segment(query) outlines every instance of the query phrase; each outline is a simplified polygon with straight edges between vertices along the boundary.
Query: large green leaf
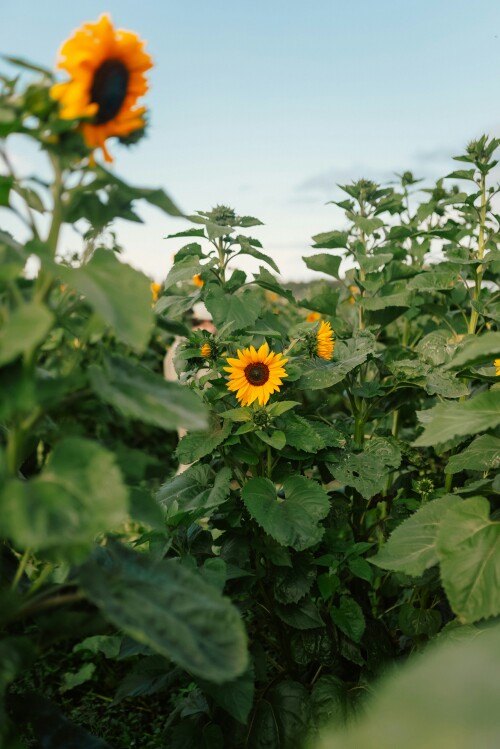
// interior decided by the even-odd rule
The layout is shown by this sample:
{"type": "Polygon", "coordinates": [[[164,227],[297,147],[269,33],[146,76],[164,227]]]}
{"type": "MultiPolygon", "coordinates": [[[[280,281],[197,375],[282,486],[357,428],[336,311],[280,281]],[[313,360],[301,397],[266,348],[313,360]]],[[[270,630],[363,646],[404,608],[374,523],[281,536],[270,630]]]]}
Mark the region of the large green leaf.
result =
{"type": "Polygon", "coordinates": [[[325,447],[325,442],[322,437],[315,428],[314,424],[306,419],[292,412],[283,416],[280,422],[288,445],[307,452],[317,452],[325,447]]]}
{"type": "Polygon", "coordinates": [[[169,518],[188,513],[197,513],[218,507],[229,497],[231,474],[230,468],[224,467],[216,473],[207,465],[196,465],[166,482],[158,491],[157,499],[160,504],[167,512],[169,518]]]}
{"type": "Polygon", "coordinates": [[[358,643],[360,642],[366,627],[366,624],[362,609],[356,601],[350,596],[345,595],[341,599],[338,607],[334,606],[330,609],[331,618],[338,628],[352,640],[358,643]]]}
{"type": "Polygon", "coordinates": [[[374,339],[370,336],[361,336],[347,341],[338,342],[334,354],[335,362],[330,362],[319,358],[310,361],[304,366],[298,385],[303,388],[316,389],[324,389],[342,381],[347,374],[366,360],[369,354],[373,351],[374,339]]]}
{"type": "Polygon", "coordinates": [[[315,241],[314,248],[335,249],[343,249],[347,247],[348,239],[348,232],[343,232],[333,230],[335,231],[324,232],[316,235],[311,238],[315,241]]]}
{"type": "Polygon", "coordinates": [[[88,369],[93,389],[98,397],[115,408],[126,416],[169,430],[175,429],[180,426],[187,428],[201,428],[207,425],[207,410],[199,398],[188,388],[177,383],[167,382],[160,376],[140,365],[120,357],[113,357],[105,360],[103,368],[92,364],[88,369]]]}
{"type": "Polygon", "coordinates": [[[318,749],[453,749],[496,748],[500,734],[498,707],[500,700],[500,681],[498,677],[498,664],[500,657],[500,627],[476,633],[467,639],[459,642],[444,642],[428,648],[399,669],[390,673],[377,687],[371,699],[364,703],[365,711],[345,729],[341,724],[333,725],[318,744],[318,749]]]}
{"type": "Polygon", "coordinates": [[[12,361],[22,354],[29,351],[43,341],[47,335],[52,325],[54,319],[52,313],[43,305],[32,302],[18,307],[3,321],[0,333],[0,366],[12,361]]]}
{"type": "Polygon", "coordinates": [[[500,424],[500,391],[491,390],[482,393],[464,402],[447,402],[441,403],[426,411],[418,412],[418,417],[425,426],[424,431],[413,444],[417,446],[431,446],[443,444],[455,438],[491,429],[500,424]]]}
{"type": "Polygon", "coordinates": [[[4,535],[13,539],[19,547],[46,551],[58,559],[81,557],[90,547],[96,535],[116,527],[127,517],[128,505],[128,493],[112,454],[96,443],[80,438],[67,438],[56,445],[47,465],[39,475],[28,481],[13,479],[6,486],[0,498],[0,510],[4,535]]]}
{"type": "Polygon", "coordinates": [[[265,691],[257,704],[247,743],[248,749],[303,749],[303,743],[309,727],[310,713],[309,695],[306,688],[301,683],[290,681],[283,681],[277,685],[265,691]]]}
{"type": "Polygon", "coordinates": [[[485,472],[500,468],[500,439],[491,435],[483,435],[478,437],[464,450],[461,453],[451,456],[445,469],[445,473],[456,473],[465,470],[481,471],[485,472]]]}
{"type": "Polygon", "coordinates": [[[449,510],[437,533],[437,551],[440,563],[442,582],[452,608],[463,623],[468,624],[481,619],[500,615],[500,597],[498,581],[500,580],[500,522],[490,521],[490,504],[484,497],[473,497],[462,502],[449,510]]]}
{"type": "Polygon", "coordinates": [[[365,499],[369,499],[381,491],[385,483],[388,470],[380,460],[374,455],[364,452],[360,453],[344,453],[339,463],[333,464],[329,463],[328,467],[335,479],[343,485],[351,486],[361,493],[365,499]]]}
{"type": "Polygon", "coordinates": [[[411,290],[428,291],[443,290],[452,290],[457,284],[458,275],[456,271],[424,271],[408,281],[408,288],[411,290]]]}
{"type": "Polygon", "coordinates": [[[304,598],[296,604],[285,605],[278,603],[275,604],[275,611],[279,618],[292,628],[300,630],[307,630],[320,628],[326,626],[318,609],[314,603],[310,598],[304,598]]]}
{"type": "Polygon", "coordinates": [[[301,257],[309,269],[325,273],[338,279],[339,277],[339,269],[342,259],[342,257],[338,255],[333,255],[324,253],[314,255],[301,257]]]}
{"type": "Polygon", "coordinates": [[[175,263],[169,272],[163,284],[163,288],[167,289],[179,282],[184,281],[191,280],[193,276],[202,272],[205,268],[200,263],[199,257],[195,254],[190,254],[183,257],[176,262],[175,263]]]}
{"type": "Polygon", "coordinates": [[[226,328],[226,332],[232,331],[252,326],[255,322],[261,311],[261,302],[258,296],[248,288],[242,292],[234,294],[225,293],[221,287],[212,285],[207,294],[205,300],[206,305],[213,317],[215,325],[220,326],[226,323],[232,323],[230,328],[226,328]]]}
{"type": "Polygon", "coordinates": [[[119,261],[114,253],[108,250],[98,249],[88,263],[79,268],[72,268],[60,265],[57,272],[64,281],[85,296],[88,302],[99,315],[114,331],[118,338],[138,351],[144,350],[150,338],[154,319],[151,304],[150,280],[142,273],[119,261]]]}
{"type": "Polygon", "coordinates": [[[330,316],[335,314],[340,293],[332,288],[318,293],[309,298],[300,298],[300,306],[320,313],[325,315],[330,316]]]}
{"type": "Polygon", "coordinates": [[[250,664],[246,671],[235,680],[229,681],[222,685],[210,683],[199,679],[198,683],[205,693],[211,696],[215,702],[234,718],[241,723],[246,724],[253,704],[254,694],[254,680],[255,680],[253,667],[250,664]]]}
{"type": "Polygon", "coordinates": [[[255,478],[248,481],[242,492],[243,500],[250,514],[269,535],[284,546],[290,546],[299,551],[314,545],[322,538],[325,529],[318,524],[328,513],[330,505],[328,496],[317,483],[302,476],[295,476],[286,479],[283,485],[285,496],[284,500],[278,498],[274,484],[269,479],[255,478]]]}
{"type": "Polygon", "coordinates": [[[466,336],[457,349],[453,358],[445,367],[450,368],[458,369],[463,367],[490,363],[493,367],[493,361],[500,350],[500,332],[496,331],[487,331],[479,336],[466,336]]]}
{"type": "Polygon", "coordinates": [[[241,250],[236,254],[246,254],[266,263],[279,275],[279,269],[272,258],[256,249],[251,242],[250,239],[239,234],[236,238],[236,242],[240,244],[241,250]]]}
{"type": "Polygon", "coordinates": [[[262,266],[259,266],[259,273],[254,275],[254,283],[287,299],[291,304],[295,305],[295,299],[291,291],[284,289],[275,277],[267,269],[262,266]]]}
{"type": "Polygon", "coordinates": [[[218,684],[234,679],[244,672],[247,666],[246,635],[238,610],[214,589],[197,573],[181,565],[178,560],[153,560],[150,556],[133,552],[114,543],[83,565],[80,571],[80,583],[86,594],[100,609],[104,617],[139,642],[147,645],[160,654],[169,658],[192,674],[218,684]]]}
{"type": "Polygon", "coordinates": [[[180,462],[185,464],[189,464],[194,462],[209,454],[222,443],[231,432],[232,425],[229,420],[220,420],[217,414],[210,414],[209,431],[194,431],[189,433],[181,439],[177,447],[176,454],[180,462]]]}
{"type": "Polygon", "coordinates": [[[402,572],[414,576],[419,576],[429,567],[435,565],[438,561],[436,541],[439,528],[444,519],[448,517],[448,511],[462,503],[460,497],[448,494],[432,501],[423,506],[394,530],[385,545],[368,561],[382,568],[402,572]]]}

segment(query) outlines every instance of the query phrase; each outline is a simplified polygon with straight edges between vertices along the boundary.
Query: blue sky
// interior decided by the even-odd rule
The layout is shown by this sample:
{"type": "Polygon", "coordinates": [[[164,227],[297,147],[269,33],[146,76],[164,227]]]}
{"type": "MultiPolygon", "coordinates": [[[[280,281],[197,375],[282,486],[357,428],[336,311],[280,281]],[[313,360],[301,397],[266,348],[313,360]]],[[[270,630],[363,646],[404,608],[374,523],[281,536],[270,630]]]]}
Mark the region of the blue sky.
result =
{"type": "MultiPolygon", "coordinates": [[[[165,188],[185,212],[208,209],[217,203],[232,204],[240,214],[257,215],[266,225],[254,231],[280,267],[285,280],[311,277],[300,257],[311,252],[311,234],[342,226],[342,215],[324,203],[336,196],[336,184],[358,178],[389,178],[393,172],[412,168],[418,176],[433,178],[452,170],[450,156],[461,151],[468,140],[484,132],[500,133],[500,3],[496,0],[416,0],[410,3],[399,0],[310,0],[306,3],[293,0],[189,0],[115,0],[72,3],[55,0],[18,0],[0,5],[0,48],[4,53],[20,55],[53,67],[59,46],[82,22],[97,19],[101,12],[110,12],[115,25],[138,32],[156,62],[146,103],[152,114],[148,138],[131,151],[112,145],[117,173],[140,185],[165,188]]],[[[159,280],[166,276],[177,244],[165,242],[163,235],[183,229],[184,222],[166,217],[153,208],[142,208],[145,225],[117,224],[127,261],[159,280]]],[[[21,162],[31,157],[16,145],[21,162]]],[[[77,239],[67,234],[69,245],[77,239]]]]}

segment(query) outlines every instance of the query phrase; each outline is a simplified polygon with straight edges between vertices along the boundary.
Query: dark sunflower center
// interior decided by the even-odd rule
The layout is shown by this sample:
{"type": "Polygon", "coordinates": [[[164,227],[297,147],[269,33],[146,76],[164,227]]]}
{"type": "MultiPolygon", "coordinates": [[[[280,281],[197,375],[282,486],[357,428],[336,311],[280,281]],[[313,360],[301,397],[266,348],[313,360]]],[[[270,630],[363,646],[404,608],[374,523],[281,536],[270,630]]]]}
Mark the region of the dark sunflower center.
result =
{"type": "Polygon", "coordinates": [[[95,72],[91,89],[90,94],[92,102],[98,104],[98,111],[94,120],[95,124],[103,124],[108,122],[114,118],[118,113],[126,97],[129,79],[129,72],[124,63],[119,60],[113,59],[108,59],[99,66],[95,72]]]}
{"type": "Polygon", "coordinates": [[[269,378],[269,369],[267,365],[261,362],[248,364],[245,370],[245,374],[246,378],[250,384],[256,386],[260,386],[265,384],[269,378]]]}

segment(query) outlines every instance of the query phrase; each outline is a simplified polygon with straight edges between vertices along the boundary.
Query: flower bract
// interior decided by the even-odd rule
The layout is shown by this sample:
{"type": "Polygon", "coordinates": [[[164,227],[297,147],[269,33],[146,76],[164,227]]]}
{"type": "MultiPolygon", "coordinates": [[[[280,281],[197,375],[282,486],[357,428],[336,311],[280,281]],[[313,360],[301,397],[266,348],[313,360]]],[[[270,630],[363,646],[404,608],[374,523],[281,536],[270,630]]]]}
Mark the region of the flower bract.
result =
{"type": "Polygon", "coordinates": [[[253,346],[237,352],[238,358],[226,358],[229,366],[224,368],[229,374],[228,390],[235,392],[237,398],[242,406],[247,406],[257,400],[261,407],[265,405],[273,392],[278,392],[282,384],[282,378],[288,376],[283,365],[289,360],[280,353],[271,352],[266,341],[257,351],[253,346]]]}
{"type": "Polygon", "coordinates": [[[332,358],[334,349],[333,331],[330,322],[326,321],[322,321],[316,335],[316,355],[321,358],[329,360],[332,358]]]}
{"type": "Polygon", "coordinates": [[[152,67],[152,59],[144,50],[144,44],[135,33],[119,29],[115,29],[108,15],[103,14],[96,23],[86,23],[79,29],[61,47],[58,67],[66,71],[70,77],[69,81],[51,86],[51,97],[60,102],[60,118],[65,119],[88,119],[81,126],[83,136],[88,147],[92,149],[101,148],[107,162],[113,161],[106,146],[107,137],[124,137],[144,127],[145,108],[136,106],[138,98],[145,94],[148,88],[145,72],[152,67]]]}

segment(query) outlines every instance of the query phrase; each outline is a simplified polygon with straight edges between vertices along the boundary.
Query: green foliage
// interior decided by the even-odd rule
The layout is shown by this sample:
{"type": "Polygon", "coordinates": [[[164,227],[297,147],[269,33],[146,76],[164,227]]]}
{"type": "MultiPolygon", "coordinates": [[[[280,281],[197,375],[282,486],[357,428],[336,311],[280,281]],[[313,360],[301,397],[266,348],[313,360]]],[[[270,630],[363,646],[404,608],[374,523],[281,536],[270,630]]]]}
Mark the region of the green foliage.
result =
{"type": "Polygon", "coordinates": [[[387,187],[365,179],[338,187],[346,195],[332,202],[345,213],[341,226],[312,238],[319,253],[304,257],[306,267],[324,274],[321,281],[283,286],[276,263],[249,230],[258,232],[261,221],[223,204],[185,217],[191,224],[167,238],[175,243],[172,267],[159,291],[145,276],[120,261],[111,222],[118,218],[140,222],[135,203],[143,199],[171,215],[182,215],[163,189],[135,188],[90,159],[76,121],[61,120],[49,93],[52,74],[21,60],[12,61],[24,74],[1,78],[0,135],[6,173],[0,178],[0,210],[25,221],[19,237],[0,231],[0,388],[9,395],[0,402],[0,742],[14,749],[24,743],[50,747],[128,745],[190,749],[298,749],[317,738],[331,719],[344,746],[423,745],[427,730],[440,747],[452,742],[436,698],[425,701],[443,672],[451,674],[453,697],[462,705],[448,654],[423,656],[422,674],[411,664],[395,687],[376,686],[379,674],[437,640],[464,645],[466,663],[469,636],[483,639],[493,655],[497,644],[486,637],[484,620],[499,616],[499,388],[494,360],[500,357],[498,283],[500,237],[491,177],[498,140],[481,137],[458,158],[468,166],[450,176],[464,181],[466,192],[441,180],[427,188],[408,171],[387,187]],[[14,175],[8,157],[11,135],[32,139],[46,155],[53,173],[48,181],[14,175]],[[61,228],[74,223],[85,232],[83,253],[68,255],[61,228]],[[162,377],[164,354],[173,345],[177,383],[162,377]],[[201,301],[215,323],[193,327],[201,301]],[[34,254],[41,264],[35,278],[25,273],[26,260],[34,254]],[[365,695],[375,692],[376,714],[363,715],[365,695]],[[251,275],[237,268],[240,255],[259,266],[251,275]],[[275,376],[272,354],[283,354],[285,376],[275,376]],[[404,720],[396,739],[387,726],[401,711],[404,720]],[[440,262],[427,264],[428,253],[440,245],[440,262]],[[271,358],[252,353],[268,343],[271,358]],[[238,390],[227,389],[230,371],[238,390]],[[230,361],[245,360],[236,373],[230,361]]]}

